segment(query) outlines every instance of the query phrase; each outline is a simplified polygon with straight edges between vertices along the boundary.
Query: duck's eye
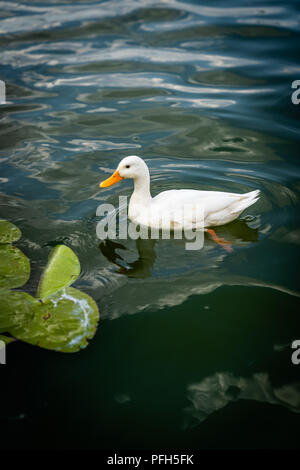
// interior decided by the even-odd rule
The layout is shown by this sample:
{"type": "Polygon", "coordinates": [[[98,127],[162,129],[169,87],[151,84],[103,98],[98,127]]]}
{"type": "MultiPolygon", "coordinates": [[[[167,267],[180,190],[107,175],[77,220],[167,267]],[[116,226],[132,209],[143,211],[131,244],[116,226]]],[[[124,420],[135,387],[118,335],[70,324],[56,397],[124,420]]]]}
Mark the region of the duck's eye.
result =
{"type": "Polygon", "coordinates": [[[126,168],[130,168],[130,165],[126,165],[126,168]]]}

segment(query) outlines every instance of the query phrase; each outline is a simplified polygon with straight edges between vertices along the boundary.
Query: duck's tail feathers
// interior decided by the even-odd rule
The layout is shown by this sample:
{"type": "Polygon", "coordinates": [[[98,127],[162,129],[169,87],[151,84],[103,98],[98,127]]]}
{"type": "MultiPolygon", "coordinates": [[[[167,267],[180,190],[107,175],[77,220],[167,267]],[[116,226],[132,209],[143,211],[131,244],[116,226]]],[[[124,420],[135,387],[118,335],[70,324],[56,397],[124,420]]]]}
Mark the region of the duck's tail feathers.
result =
{"type": "Polygon", "coordinates": [[[259,198],[260,191],[259,190],[255,190],[248,193],[246,193],[240,196],[239,200],[235,203],[233,209],[232,207],[232,212],[235,213],[240,213],[247,208],[254,204],[259,198]]]}

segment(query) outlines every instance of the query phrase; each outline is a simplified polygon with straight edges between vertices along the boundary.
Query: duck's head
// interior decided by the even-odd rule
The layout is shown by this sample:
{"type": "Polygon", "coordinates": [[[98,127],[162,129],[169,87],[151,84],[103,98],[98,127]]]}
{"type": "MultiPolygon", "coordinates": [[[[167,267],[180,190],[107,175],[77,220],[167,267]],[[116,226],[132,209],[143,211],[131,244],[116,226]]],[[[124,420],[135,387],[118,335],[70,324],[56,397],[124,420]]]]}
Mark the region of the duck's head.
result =
{"type": "Polygon", "coordinates": [[[110,186],[124,179],[130,178],[135,180],[144,176],[148,176],[149,172],[146,164],[143,159],[137,156],[129,156],[122,159],[113,175],[108,178],[100,183],[101,188],[110,186]]]}

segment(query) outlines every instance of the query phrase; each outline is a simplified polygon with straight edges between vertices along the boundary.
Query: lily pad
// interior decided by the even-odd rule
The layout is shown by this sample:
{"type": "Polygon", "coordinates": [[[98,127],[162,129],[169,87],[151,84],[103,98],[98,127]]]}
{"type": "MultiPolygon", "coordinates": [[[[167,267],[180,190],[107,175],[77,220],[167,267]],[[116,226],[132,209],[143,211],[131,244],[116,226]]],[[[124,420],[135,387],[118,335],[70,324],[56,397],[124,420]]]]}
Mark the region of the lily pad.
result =
{"type": "Polygon", "coordinates": [[[99,316],[98,308],[94,300],[89,296],[76,289],[69,287],[47,298],[45,302],[39,304],[38,308],[34,309],[34,315],[31,321],[25,325],[17,326],[9,329],[9,333],[13,336],[28,343],[44,348],[64,352],[75,352],[87,346],[88,342],[95,334],[99,316]]]}
{"type": "Polygon", "coordinates": [[[30,264],[27,256],[22,253],[19,249],[11,245],[0,245],[0,288],[14,288],[19,287],[23,285],[28,281],[30,274],[30,264]]]}
{"type": "Polygon", "coordinates": [[[11,243],[18,240],[21,236],[21,232],[19,228],[10,222],[3,219],[0,219],[0,243],[4,243],[6,244],[11,243]]]}
{"type": "Polygon", "coordinates": [[[34,315],[36,309],[39,308],[40,302],[36,299],[28,294],[20,291],[8,291],[2,289],[0,292],[0,332],[6,332],[12,327],[16,326],[24,328],[25,324],[29,322],[33,319],[34,315]]]}
{"type": "Polygon", "coordinates": [[[12,342],[16,341],[16,339],[10,336],[2,335],[0,335],[0,350],[1,348],[1,342],[5,343],[3,344],[8,344],[12,342]]]}
{"type": "Polygon", "coordinates": [[[44,299],[60,290],[69,286],[76,280],[80,273],[80,263],[78,258],[74,252],[68,247],[64,245],[57,245],[52,251],[49,256],[48,263],[43,273],[38,286],[37,297],[44,299]]]}

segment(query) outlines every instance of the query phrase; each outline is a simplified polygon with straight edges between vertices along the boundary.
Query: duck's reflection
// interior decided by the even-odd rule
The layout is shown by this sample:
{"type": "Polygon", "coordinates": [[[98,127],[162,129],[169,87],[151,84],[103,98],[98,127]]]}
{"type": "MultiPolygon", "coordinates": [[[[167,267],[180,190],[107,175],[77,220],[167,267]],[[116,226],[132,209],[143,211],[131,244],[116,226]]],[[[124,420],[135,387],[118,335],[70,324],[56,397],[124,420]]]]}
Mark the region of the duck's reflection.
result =
{"type": "MultiPolygon", "coordinates": [[[[155,245],[160,240],[144,239],[138,238],[136,241],[136,249],[139,257],[133,262],[127,262],[124,254],[124,258],[117,250],[127,251],[127,247],[118,241],[107,240],[103,241],[99,244],[99,248],[102,254],[112,263],[119,267],[118,273],[126,275],[129,277],[144,278],[151,276],[156,258],[155,245]]],[[[233,248],[239,246],[259,241],[258,240],[258,229],[254,228],[250,228],[245,220],[238,220],[218,229],[218,235],[227,239],[231,243],[233,248]]],[[[194,251],[195,254],[199,253],[199,256],[208,249],[214,248],[220,250],[209,237],[205,235],[204,246],[198,253],[198,249],[194,251]]],[[[187,240],[176,240],[176,245],[178,245],[184,250],[184,245],[187,240]]],[[[174,237],[171,236],[171,240],[175,242],[174,237]]]]}
{"type": "Polygon", "coordinates": [[[280,405],[285,407],[294,412],[300,413],[300,382],[284,385],[280,387],[273,387],[267,373],[257,373],[250,377],[235,377],[229,373],[217,373],[206,378],[198,384],[193,384],[188,387],[187,395],[191,404],[186,410],[186,418],[185,427],[187,427],[201,423],[209,416],[216,411],[224,407],[230,402],[238,400],[253,400],[266,403],[280,405]]]}
{"type": "Polygon", "coordinates": [[[154,263],[156,258],[156,254],[154,248],[156,240],[138,238],[136,241],[136,247],[138,254],[138,259],[132,262],[126,262],[121,255],[117,253],[117,249],[126,250],[128,249],[120,243],[109,240],[104,241],[99,244],[99,248],[102,254],[111,262],[119,267],[118,273],[127,275],[128,277],[143,278],[151,276],[154,263]]]}
{"type": "Polygon", "coordinates": [[[240,219],[235,221],[234,221],[229,224],[219,227],[215,228],[215,230],[219,236],[223,237],[232,243],[233,250],[236,246],[244,245],[254,243],[258,241],[259,237],[259,233],[258,228],[254,228],[249,226],[248,222],[244,219],[240,219]]]}

